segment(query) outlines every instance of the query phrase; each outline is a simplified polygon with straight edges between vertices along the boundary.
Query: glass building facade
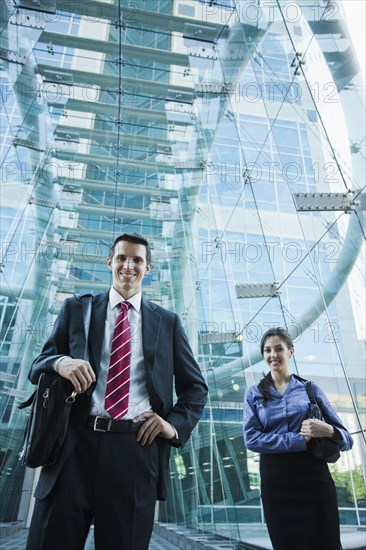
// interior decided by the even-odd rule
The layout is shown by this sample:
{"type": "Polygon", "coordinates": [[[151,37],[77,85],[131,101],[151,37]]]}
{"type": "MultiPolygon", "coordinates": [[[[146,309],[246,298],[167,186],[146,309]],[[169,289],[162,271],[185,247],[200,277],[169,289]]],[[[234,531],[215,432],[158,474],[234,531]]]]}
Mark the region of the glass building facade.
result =
{"type": "Polygon", "coordinates": [[[110,242],[122,232],[139,232],[152,242],[154,267],[146,278],[144,290],[149,298],[181,315],[195,354],[209,386],[210,398],[203,417],[185,448],[172,451],[170,492],[166,503],[160,503],[156,519],[244,542],[248,541],[251,527],[264,524],[259,493],[259,456],[244,447],[242,432],[243,399],[246,386],[260,380],[264,368],[259,351],[259,340],[267,327],[285,325],[295,339],[296,353],[292,371],[320,383],[355,439],[354,448],[330,468],[337,487],[341,526],[366,526],[365,452],[365,359],[364,278],[365,274],[364,189],[365,149],[364,86],[341,1],[123,0],[64,1],[2,0],[1,21],[1,187],[2,245],[0,402],[1,406],[1,523],[27,522],[35,476],[18,461],[26,415],[16,407],[31,390],[26,374],[51,328],[63,300],[74,293],[103,291],[111,283],[105,260],[110,242]]]}

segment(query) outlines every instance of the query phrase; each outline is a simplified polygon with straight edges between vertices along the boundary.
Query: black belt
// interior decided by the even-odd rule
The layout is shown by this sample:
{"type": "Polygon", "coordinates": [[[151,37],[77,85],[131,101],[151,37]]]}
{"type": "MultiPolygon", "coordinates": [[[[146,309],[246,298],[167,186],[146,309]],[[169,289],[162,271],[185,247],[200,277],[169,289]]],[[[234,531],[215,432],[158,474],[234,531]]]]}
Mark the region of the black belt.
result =
{"type": "Polygon", "coordinates": [[[131,420],[121,420],[117,421],[110,418],[98,416],[88,416],[87,426],[93,430],[99,432],[107,432],[130,433],[137,433],[144,421],[136,422],[135,423],[131,420]]]}

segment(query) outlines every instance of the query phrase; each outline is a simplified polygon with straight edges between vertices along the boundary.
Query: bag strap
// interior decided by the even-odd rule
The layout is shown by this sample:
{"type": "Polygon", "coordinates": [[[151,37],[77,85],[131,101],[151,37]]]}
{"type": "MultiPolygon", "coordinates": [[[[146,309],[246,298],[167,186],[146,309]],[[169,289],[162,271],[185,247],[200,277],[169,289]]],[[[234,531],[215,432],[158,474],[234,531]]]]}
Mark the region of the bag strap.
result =
{"type": "Polygon", "coordinates": [[[311,404],[318,404],[316,400],[314,391],[313,386],[313,382],[311,381],[307,381],[306,384],[306,390],[311,404]]]}
{"type": "Polygon", "coordinates": [[[90,324],[93,298],[93,294],[74,294],[75,297],[82,302],[83,322],[84,326],[85,342],[84,359],[89,361],[88,344],[88,340],[90,324]]]}
{"type": "Polygon", "coordinates": [[[32,395],[25,401],[19,404],[18,407],[19,409],[23,409],[29,407],[33,402],[36,396],[37,391],[34,391],[32,395]]]}
{"type": "MultiPolygon", "coordinates": [[[[88,339],[91,320],[92,305],[93,299],[93,294],[87,294],[81,295],[79,294],[75,294],[75,297],[80,300],[81,300],[82,304],[83,321],[84,327],[85,340],[84,359],[89,362],[89,354],[88,339]]],[[[96,383],[93,383],[86,392],[89,396],[94,390],[96,383]]]]}
{"type": "Polygon", "coordinates": [[[87,294],[80,297],[82,301],[83,316],[83,320],[85,335],[85,342],[84,359],[89,362],[88,340],[91,317],[92,305],[93,295],[87,294]]]}
{"type": "MultiPolygon", "coordinates": [[[[84,359],[89,362],[88,344],[88,340],[91,317],[93,295],[89,294],[82,295],[76,294],[74,295],[82,301],[83,317],[84,328],[85,336],[85,342],[84,359]]],[[[37,393],[37,389],[27,400],[19,404],[17,408],[22,409],[29,407],[35,399],[37,393]]],[[[72,394],[70,397],[74,395],[72,394]]]]}

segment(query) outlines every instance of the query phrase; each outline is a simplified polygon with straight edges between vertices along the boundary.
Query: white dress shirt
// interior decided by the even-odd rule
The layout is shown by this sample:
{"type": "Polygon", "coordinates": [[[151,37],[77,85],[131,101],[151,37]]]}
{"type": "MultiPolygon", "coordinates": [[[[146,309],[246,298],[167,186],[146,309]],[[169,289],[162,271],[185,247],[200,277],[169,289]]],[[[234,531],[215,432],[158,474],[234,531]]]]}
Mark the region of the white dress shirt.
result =
{"type": "MultiPolygon", "coordinates": [[[[128,311],[128,318],[130,327],[131,339],[130,389],[128,410],[127,414],[123,416],[123,419],[132,419],[142,413],[148,411],[152,411],[147,387],[146,374],[144,363],[142,339],[141,291],[127,300],[132,306],[128,311]]],[[[108,373],[112,341],[115,323],[118,315],[119,310],[118,305],[124,300],[120,294],[112,287],[109,293],[109,298],[105,322],[105,330],[102,349],[100,368],[96,387],[92,395],[91,408],[90,414],[94,416],[98,415],[110,417],[104,408],[104,404],[108,373]]]]}

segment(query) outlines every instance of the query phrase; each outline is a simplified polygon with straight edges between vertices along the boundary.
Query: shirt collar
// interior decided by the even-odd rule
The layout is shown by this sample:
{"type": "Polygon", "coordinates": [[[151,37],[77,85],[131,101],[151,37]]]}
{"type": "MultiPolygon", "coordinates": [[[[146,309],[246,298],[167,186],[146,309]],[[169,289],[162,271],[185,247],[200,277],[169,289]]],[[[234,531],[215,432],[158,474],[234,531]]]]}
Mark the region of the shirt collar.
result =
{"type": "MultiPolygon", "coordinates": [[[[111,287],[109,294],[109,304],[111,308],[112,309],[122,302],[123,301],[125,301],[123,297],[113,288],[115,287],[111,287]]],[[[130,302],[134,309],[138,312],[140,311],[141,307],[142,292],[140,291],[131,297],[127,300],[126,301],[130,302]]]]}

